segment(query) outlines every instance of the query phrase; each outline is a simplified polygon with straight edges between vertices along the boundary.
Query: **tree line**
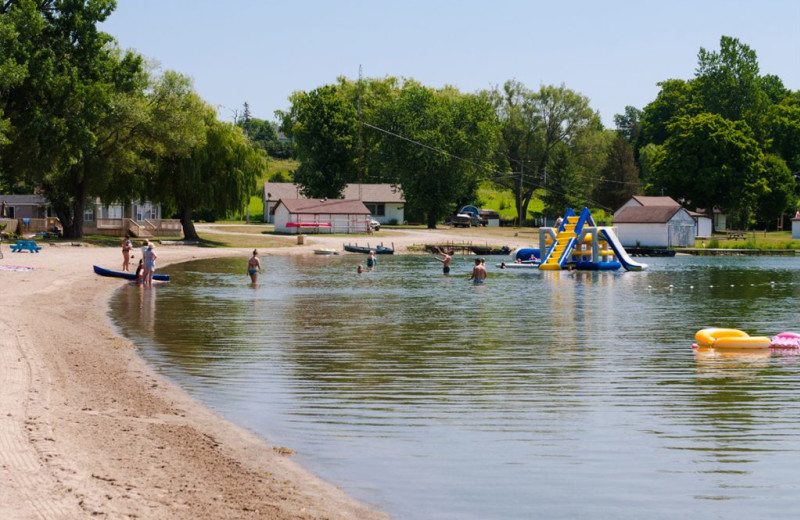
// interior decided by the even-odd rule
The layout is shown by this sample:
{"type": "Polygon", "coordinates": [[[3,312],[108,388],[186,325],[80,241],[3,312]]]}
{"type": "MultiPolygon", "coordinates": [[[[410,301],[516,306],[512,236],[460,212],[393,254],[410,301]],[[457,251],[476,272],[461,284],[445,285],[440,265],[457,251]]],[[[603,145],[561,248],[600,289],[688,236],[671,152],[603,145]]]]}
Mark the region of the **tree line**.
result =
{"type": "Polygon", "coordinates": [[[661,82],[658,97],[642,109],[629,107],[615,117],[616,130],[605,129],[588,98],[561,85],[531,89],[513,79],[499,87],[475,93],[462,93],[451,87],[433,89],[410,79],[389,78],[352,81],[341,77],[333,84],[291,94],[289,110],[277,112],[283,131],[294,138],[299,166],[293,179],[312,197],[336,197],[348,182],[388,182],[402,185],[407,201],[406,214],[433,227],[438,219],[464,203],[475,202],[478,185],[485,180],[513,192],[519,221],[525,220],[533,197],[544,199],[544,216],[555,217],[567,207],[584,205],[613,212],[633,194],[669,195],[691,210],[724,211],[734,226],[770,225],[797,206],[800,165],[800,92],[788,90],[777,76],[760,74],[755,51],[732,37],[722,36],[719,51],[700,49],[695,77],[688,80],[672,79],[661,82]]]}
{"type": "Polygon", "coordinates": [[[159,72],[135,51],[121,50],[111,36],[98,30],[98,24],[107,19],[117,5],[113,0],[62,1],[58,0],[6,0],[0,3],[0,192],[39,192],[47,196],[68,237],[82,237],[85,205],[96,196],[106,203],[139,199],[161,203],[165,213],[179,216],[186,239],[197,239],[191,215],[200,208],[223,212],[244,207],[266,168],[266,153],[247,139],[239,126],[217,120],[216,111],[196,94],[189,79],[174,71],[159,72]]]}
{"type": "Polygon", "coordinates": [[[277,123],[253,117],[246,102],[233,124],[219,121],[213,108],[198,96],[188,78],[174,71],[159,71],[134,51],[119,49],[114,39],[97,28],[116,8],[114,0],[0,0],[0,192],[40,192],[48,197],[68,236],[81,237],[86,204],[95,197],[107,202],[145,199],[162,204],[165,213],[180,217],[186,238],[197,238],[191,217],[199,211],[221,213],[242,209],[266,170],[268,155],[295,155],[300,162],[293,178],[310,197],[337,197],[349,182],[381,182],[402,185],[406,200],[406,215],[431,227],[462,204],[478,202],[477,188],[486,181],[513,192],[519,223],[529,218],[532,199],[544,200],[543,216],[556,217],[568,206],[586,206],[612,212],[634,194],[669,195],[692,210],[724,210],[736,226],[768,225],[797,206],[800,165],[800,92],[787,90],[778,77],[760,74],[755,51],[734,38],[722,36],[719,51],[700,49],[695,78],[664,80],[656,99],[641,109],[629,107],[615,117],[616,129],[606,129],[587,97],[562,85],[542,85],[533,90],[515,79],[483,92],[464,93],[453,87],[432,88],[412,79],[390,77],[350,80],[341,76],[334,83],[290,94],[288,110],[276,112],[277,123]],[[279,131],[292,141],[278,140],[279,131]]]}

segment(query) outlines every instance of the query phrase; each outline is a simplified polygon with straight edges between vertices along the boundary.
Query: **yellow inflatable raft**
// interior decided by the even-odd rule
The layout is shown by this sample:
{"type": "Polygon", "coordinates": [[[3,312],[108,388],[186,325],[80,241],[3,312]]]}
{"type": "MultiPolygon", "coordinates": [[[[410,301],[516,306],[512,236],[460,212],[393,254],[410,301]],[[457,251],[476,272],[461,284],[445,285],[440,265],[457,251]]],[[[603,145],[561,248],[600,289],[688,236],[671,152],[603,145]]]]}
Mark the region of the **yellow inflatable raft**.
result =
{"type": "Polygon", "coordinates": [[[766,349],[770,347],[771,341],[769,337],[749,336],[746,332],[736,329],[712,328],[707,328],[697,332],[695,336],[696,343],[699,348],[730,349],[742,350],[759,349],[766,349]]]}

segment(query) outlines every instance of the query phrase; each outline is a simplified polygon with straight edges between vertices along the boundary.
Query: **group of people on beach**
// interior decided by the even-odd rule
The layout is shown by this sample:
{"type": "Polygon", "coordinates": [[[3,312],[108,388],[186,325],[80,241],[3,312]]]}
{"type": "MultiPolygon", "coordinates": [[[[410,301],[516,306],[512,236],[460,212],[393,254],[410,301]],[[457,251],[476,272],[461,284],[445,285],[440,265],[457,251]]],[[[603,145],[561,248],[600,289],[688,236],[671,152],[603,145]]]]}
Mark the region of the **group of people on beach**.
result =
{"type": "MultiPolygon", "coordinates": [[[[156,266],[155,262],[158,257],[154,249],[154,244],[150,243],[146,238],[142,243],[141,250],[141,257],[135,272],[136,276],[134,283],[149,286],[151,286],[156,266]]],[[[130,234],[126,234],[122,241],[122,245],[123,262],[122,271],[130,271],[130,261],[136,257],[132,254],[133,246],[130,234]]]]}

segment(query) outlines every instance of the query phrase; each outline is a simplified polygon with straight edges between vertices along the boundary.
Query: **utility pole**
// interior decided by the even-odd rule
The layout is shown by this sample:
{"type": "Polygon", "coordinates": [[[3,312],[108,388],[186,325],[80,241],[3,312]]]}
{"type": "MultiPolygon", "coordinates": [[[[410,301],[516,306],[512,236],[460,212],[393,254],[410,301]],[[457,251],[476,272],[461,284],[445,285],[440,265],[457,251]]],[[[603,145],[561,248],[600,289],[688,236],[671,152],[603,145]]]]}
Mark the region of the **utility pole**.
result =
{"type": "Polygon", "coordinates": [[[518,192],[518,227],[522,227],[523,218],[523,209],[522,204],[524,184],[524,161],[520,161],[520,184],[518,192]]]}
{"type": "Polygon", "coordinates": [[[364,157],[363,134],[362,109],[363,88],[362,77],[362,67],[360,63],[359,68],[358,93],[358,108],[357,106],[358,114],[359,136],[358,144],[359,148],[358,181],[359,191],[359,200],[362,200],[362,176],[364,157]]]}

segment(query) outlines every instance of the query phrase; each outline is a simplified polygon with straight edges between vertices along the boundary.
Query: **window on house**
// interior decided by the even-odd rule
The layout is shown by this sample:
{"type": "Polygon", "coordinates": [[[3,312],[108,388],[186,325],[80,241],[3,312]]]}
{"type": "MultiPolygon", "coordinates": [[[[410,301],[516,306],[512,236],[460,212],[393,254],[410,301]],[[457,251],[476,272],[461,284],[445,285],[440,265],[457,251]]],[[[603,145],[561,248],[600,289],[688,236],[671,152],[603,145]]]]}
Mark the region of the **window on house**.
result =
{"type": "Polygon", "coordinates": [[[385,216],[385,203],[365,203],[365,205],[370,212],[374,216],[385,216]]]}
{"type": "Polygon", "coordinates": [[[83,218],[84,222],[93,222],[95,219],[94,210],[93,206],[89,206],[84,209],[84,211],[83,218]]]}

